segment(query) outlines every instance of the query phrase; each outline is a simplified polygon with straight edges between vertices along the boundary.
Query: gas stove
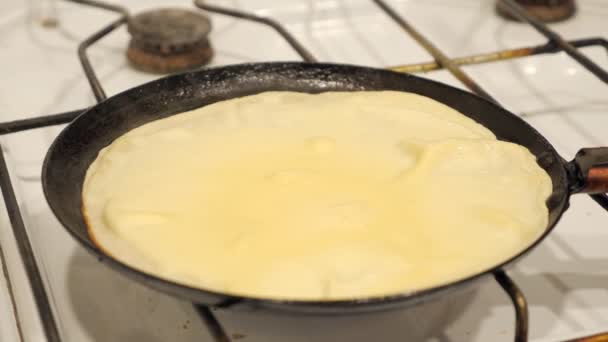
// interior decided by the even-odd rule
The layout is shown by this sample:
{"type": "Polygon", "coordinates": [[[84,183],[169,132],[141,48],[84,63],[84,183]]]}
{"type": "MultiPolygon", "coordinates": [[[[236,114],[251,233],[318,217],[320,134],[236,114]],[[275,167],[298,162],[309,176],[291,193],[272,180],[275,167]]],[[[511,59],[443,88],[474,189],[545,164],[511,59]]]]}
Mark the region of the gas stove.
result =
{"type": "MultiPolygon", "coordinates": [[[[312,59],[324,62],[349,63],[407,71],[466,89],[480,90],[530,123],[550,141],[566,159],[571,159],[580,147],[608,145],[607,85],[542,35],[529,24],[507,20],[497,14],[495,0],[411,0],[379,1],[295,0],[203,1],[201,5],[237,10],[280,23],[279,31],[252,21],[198,9],[190,2],[167,0],[106,2],[119,8],[119,12],[82,4],[89,1],[36,0],[28,2],[5,0],[0,5],[0,41],[4,42],[0,59],[4,70],[0,83],[1,122],[6,122],[77,110],[93,105],[101,93],[94,94],[79,62],[78,45],[110,24],[117,28],[81,53],[90,63],[89,75],[108,96],[157,78],[145,63],[161,55],[199,54],[199,58],[184,64],[163,64],[159,72],[204,64],[209,67],[245,62],[312,59]],[[134,16],[164,8],[190,11],[210,20],[210,33],[197,15],[197,34],[181,39],[174,21],[171,45],[154,41],[154,30],[120,18],[122,8],[134,16]],[[410,28],[425,37],[441,51],[428,50],[406,31],[410,28]],[[447,69],[457,70],[460,64],[466,76],[457,78],[447,69]],[[144,66],[137,64],[143,55],[144,66]]],[[[449,312],[438,312],[431,306],[425,309],[343,317],[304,317],[232,312],[220,309],[201,313],[187,303],[143,287],[106,268],[80,248],[57,222],[43,198],[39,175],[44,154],[62,126],[51,126],[8,134],[14,128],[40,125],[35,120],[0,125],[0,142],[6,161],[11,178],[34,258],[23,260],[19,249],[24,237],[14,235],[15,211],[0,210],[0,241],[3,272],[0,276],[0,341],[215,341],[227,338],[233,341],[417,341],[513,341],[516,323],[513,303],[496,282],[487,281],[474,293],[452,301],[449,312]],[[31,290],[24,262],[35,262],[51,316],[40,306],[40,293],[31,290]],[[50,324],[55,326],[59,339],[47,336],[50,324]]],[[[573,196],[571,206],[551,236],[507,273],[527,300],[529,308],[529,341],[563,341],[608,331],[608,214],[588,196],[573,196]]],[[[599,67],[607,69],[606,48],[608,3],[578,0],[574,17],[549,25],[599,67]]],[[[69,121],[78,111],[54,118],[56,123],[69,121]]]]}

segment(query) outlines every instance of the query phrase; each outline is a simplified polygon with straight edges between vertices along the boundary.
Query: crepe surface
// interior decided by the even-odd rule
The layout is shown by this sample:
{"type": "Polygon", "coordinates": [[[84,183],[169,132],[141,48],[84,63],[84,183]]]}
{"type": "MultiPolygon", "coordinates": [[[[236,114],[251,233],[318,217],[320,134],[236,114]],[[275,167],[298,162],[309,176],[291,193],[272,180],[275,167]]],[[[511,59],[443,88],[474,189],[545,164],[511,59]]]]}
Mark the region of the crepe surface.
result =
{"type": "Polygon", "coordinates": [[[94,240],[110,255],[140,270],[190,286],[232,294],[275,299],[330,300],[389,295],[436,286],[480,272],[519,253],[541,235],[547,224],[548,212],[545,201],[551,192],[551,180],[523,146],[497,140],[489,130],[441,103],[416,94],[384,91],[380,92],[329,92],[315,95],[290,92],[269,92],[217,103],[143,125],[123,135],[102,151],[87,172],[83,192],[84,211],[94,240]]]}

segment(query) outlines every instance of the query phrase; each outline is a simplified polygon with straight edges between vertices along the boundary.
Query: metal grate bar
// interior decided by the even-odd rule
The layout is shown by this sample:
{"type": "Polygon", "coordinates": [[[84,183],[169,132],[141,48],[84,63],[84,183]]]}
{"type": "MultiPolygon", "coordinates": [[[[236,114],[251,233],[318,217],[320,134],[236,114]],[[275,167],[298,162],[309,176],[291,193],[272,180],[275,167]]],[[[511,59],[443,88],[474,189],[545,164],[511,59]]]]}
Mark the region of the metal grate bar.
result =
{"type": "Polygon", "coordinates": [[[449,58],[431,42],[427,39],[411,25],[391,7],[384,0],[372,0],[379,7],[405,31],[430,53],[435,59],[437,64],[447,69],[459,80],[473,92],[491,101],[496,102],[493,97],[482,88],[460,68],[458,66],[454,61],[449,58]]]}
{"type": "Polygon", "coordinates": [[[9,218],[13,232],[32,292],[37,307],[39,312],[39,316],[44,332],[46,338],[48,342],[61,342],[58,328],[56,322],[37,263],[36,262],[31,243],[26,230],[20,208],[17,201],[4,155],[4,151],[0,151],[0,186],[9,218]]]}
{"type": "Polygon", "coordinates": [[[501,270],[495,273],[494,276],[496,280],[508,295],[512,302],[515,309],[516,318],[515,331],[515,335],[514,342],[526,342],[528,339],[528,326],[529,320],[527,303],[522,291],[517,286],[513,281],[505,272],[501,270]]]}
{"type": "Polygon", "coordinates": [[[116,12],[122,15],[116,20],[107,26],[96,32],[81,43],[78,47],[78,55],[97,102],[100,102],[106,99],[107,97],[99,80],[86,53],[86,49],[103,37],[115,30],[123,24],[128,22],[130,18],[128,11],[123,7],[93,0],[68,0],[76,3],[103,9],[116,12]]]}
{"type": "Polygon", "coordinates": [[[67,0],[75,3],[103,9],[116,12],[126,17],[129,17],[129,14],[127,10],[123,7],[116,5],[98,1],[94,0],[67,0]]]}
{"type": "Polygon", "coordinates": [[[602,68],[580,52],[571,44],[564,40],[561,36],[537,19],[528,14],[525,9],[524,9],[512,0],[502,0],[497,3],[503,9],[507,11],[519,19],[530,24],[532,26],[540,33],[553,42],[562,50],[604,82],[608,84],[608,73],[602,68]]]}
{"type": "Polygon", "coordinates": [[[127,17],[123,16],[122,17],[113,22],[99,31],[98,31],[81,43],[78,48],[78,54],[79,58],[95,97],[98,102],[104,101],[107,97],[103,89],[86,53],[87,48],[120,26],[127,21],[127,17]]]}
{"type": "Polygon", "coordinates": [[[576,339],[565,341],[563,342],[608,342],[608,334],[596,334],[598,335],[594,335],[576,339]]]}
{"type": "Polygon", "coordinates": [[[595,194],[589,196],[599,205],[603,208],[608,211],[608,195],[606,194],[595,194]]]}
{"type": "Polygon", "coordinates": [[[38,128],[62,124],[68,123],[72,121],[87,109],[78,110],[62,113],[31,118],[0,123],[0,135],[3,135],[38,128]]]}
{"type": "Polygon", "coordinates": [[[256,15],[242,11],[206,4],[205,0],[194,0],[194,4],[199,8],[206,11],[219,14],[255,22],[266,25],[272,28],[284,38],[289,44],[300,56],[305,62],[317,62],[316,58],[291,34],[277,21],[273,19],[256,15]]]}
{"type": "MultiPolygon", "coordinates": [[[[452,59],[453,62],[458,66],[472,65],[500,61],[504,61],[512,59],[517,59],[522,57],[561,52],[561,48],[554,42],[551,41],[545,44],[520,48],[497,51],[488,53],[465,56],[452,59]]],[[[394,66],[389,68],[394,71],[411,73],[422,72],[426,72],[443,69],[443,67],[438,62],[431,62],[394,66]]],[[[608,41],[603,38],[591,38],[574,40],[568,42],[573,46],[579,48],[586,47],[599,46],[604,48],[608,53],[608,41]]]]}
{"type": "Polygon", "coordinates": [[[215,341],[220,342],[231,342],[231,341],[227,334],[217,319],[212,313],[210,308],[203,306],[198,305],[194,305],[199,314],[202,318],[207,327],[210,334],[211,334],[215,341]]]}

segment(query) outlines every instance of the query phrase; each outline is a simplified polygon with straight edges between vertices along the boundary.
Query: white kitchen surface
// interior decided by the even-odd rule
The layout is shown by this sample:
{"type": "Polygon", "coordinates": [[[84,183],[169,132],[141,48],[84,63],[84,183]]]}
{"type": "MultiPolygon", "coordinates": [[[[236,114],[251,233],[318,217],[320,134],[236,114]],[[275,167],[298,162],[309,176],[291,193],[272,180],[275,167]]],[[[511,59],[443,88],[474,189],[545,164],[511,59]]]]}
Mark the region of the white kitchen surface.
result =
{"type": "MultiPolygon", "coordinates": [[[[40,176],[42,156],[61,127],[53,127],[1,137],[0,142],[7,153],[27,226],[64,342],[109,341],[211,341],[191,305],[147,289],[106,268],[80,248],[56,221],[42,195],[40,176]]],[[[79,42],[117,17],[115,13],[57,0],[3,0],[0,5],[0,120],[5,121],[82,108],[95,103],[75,51],[79,42]],[[56,28],[44,28],[39,22],[46,12],[56,13],[60,25],[56,28]]],[[[530,305],[530,336],[532,341],[556,341],[608,330],[608,214],[586,196],[573,196],[572,205],[552,235],[509,273],[525,293],[530,305]]],[[[546,136],[568,160],[582,147],[608,145],[608,87],[562,53],[467,67],[466,71],[507,108],[523,117],[546,136]]],[[[369,65],[380,67],[430,61],[429,55],[368,0],[239,0],[209,2],[249,10],[278,19],[321,61],[369,65]]],[[[494,15],[492,0],[405,0],[388,2],[451,57],[544,43],[545,39],[527,25],[507,22],[494,15]]],[[[235,341],[416,341],[417,328],[423,331],[437,314],[431,308],[427,314],[400,312],[351,318],[274,317],[218,311],[219,318],[235,341]]],[[[447,328],[434,331],[434,341],[512,341],[514,318],[512,305],[497,284],[487,281],[475,295],[454,301],[445,318],[447,328]]],[[[273,30],[251,23],[214,15],[211,40],[217,54],[212,65],[271,60],[299,60],[296,54],[273,30]]],[[[0,341],[20,341],[15,327],[19,326],[25,341],[44,341],[7,220],[0,220],[0,242],[14,294],[18,318],[14,321],[5,279],[0,273],[0,341]]],[[[131,70],[124,55],[129,35],[124,27],[90,48],[91,59],[108,96],[158,77],[131,70]]],[[[608,37],[608,2],[601,0],[579,0],[579,14],[570,21],[551,26],[567,38],[608,37]]],[[[174,5],[195,9],[189,1],[163,0],[119,1],[134,13],[143,9],[174,5]]],[[[607,52],[599,48],[589,48],[582,51],[608,69],[607,52]]],[[[425,74],[430,78],[460,86],[446,71],[425,74]]]]}

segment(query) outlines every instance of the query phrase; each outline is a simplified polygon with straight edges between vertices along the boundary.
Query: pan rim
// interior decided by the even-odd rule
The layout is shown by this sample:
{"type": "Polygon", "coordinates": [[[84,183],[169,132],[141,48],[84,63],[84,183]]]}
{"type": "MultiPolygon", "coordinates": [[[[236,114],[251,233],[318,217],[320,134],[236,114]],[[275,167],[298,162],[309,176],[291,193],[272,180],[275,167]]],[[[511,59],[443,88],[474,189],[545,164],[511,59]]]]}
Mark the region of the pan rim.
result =
{"type": "Polygon", "coordinates": [[[451,288],[459,288],[491,275],[511,265],[537,247],[552,231],[568,208],[568,201],[571,194],[566,190],[553,210],[558,211],[556,217],[534,241],[519,252],[500,263],[476,273],[445,283],[430,287],[388,295],[336,300],[318,300],[276,299],[226,293],[179,283],[135,268],[105,253],[98,246],[79,235],[76,228],[72,228],[52,201],[49,186],[49,163],[58,143],[74,124],[101,105],[115,98],[143,87],[171,79],[203,74],[212,70],[239,70],[246,68],[281,66],[292,66],[318,68],[350,68],[354,70],[385,73],[415,80],[454,92],[464,93],[488,104],[504,112],[528,127],[544,145],[549,146],[549,151],[561,166],[561,176],[567,183],[566,170],[563,160],[547,139],[523,119],[497,104],[461,89],[443,83],[413,75],[400,73],[388,70],[348,64],[291,62],[269,62],[265,63],[243,63],[175,74],[145,83],[121,92],[89,108],[61,130],[50,146],[44,158],[41,177],[44,196],[52,212],[59,222],[78,243],[100,261],[122,273],[141,279],[140,283],[180,298],[193,301],[192,296],[184,295],[178,292],[199,293],[206,297],[213,297],[218,299],[216,304],[194,302],[195,304],[222,307],[231,307],[243,302],[253,307],[265,307],[280,311],[288,311],[302,313],[331,314],[333,310],[351,309],[357,311],[369,311],[386,310],[388,306],[402,307],[422,302],[451,288]],[[166,291],[167,286],[176,291],[166,291]]]}

